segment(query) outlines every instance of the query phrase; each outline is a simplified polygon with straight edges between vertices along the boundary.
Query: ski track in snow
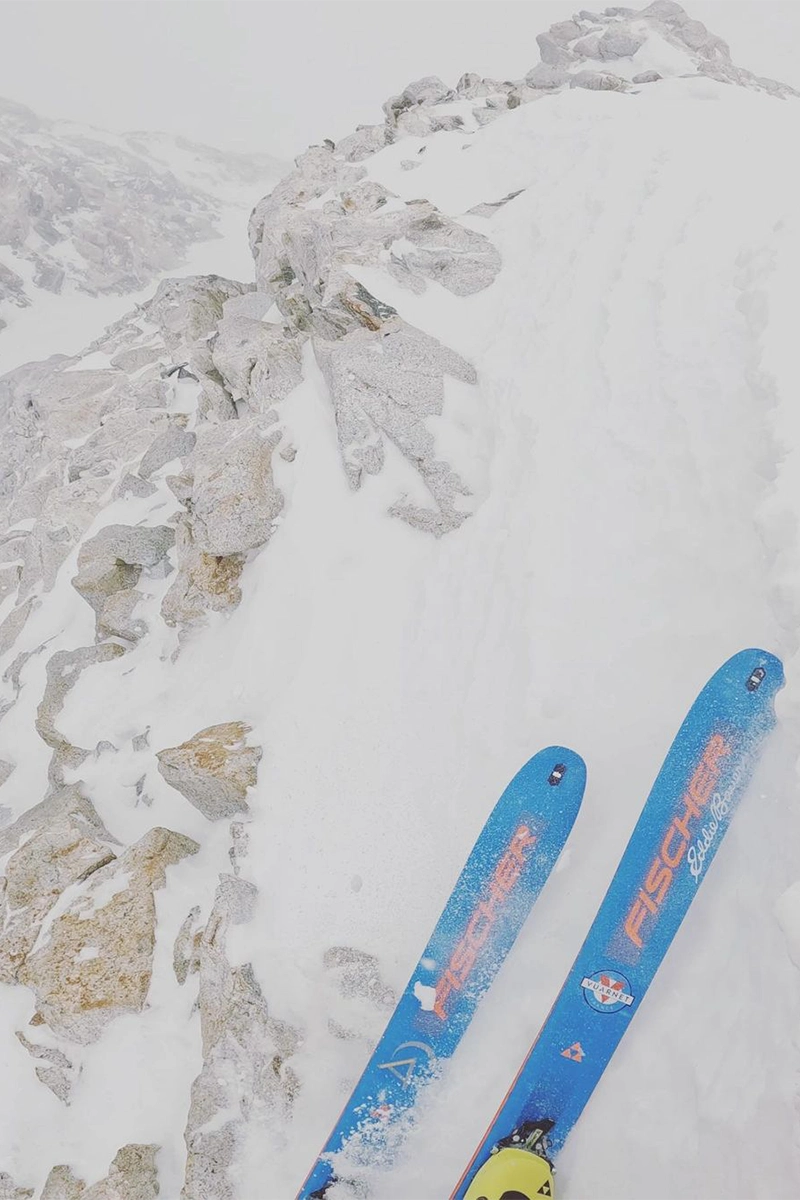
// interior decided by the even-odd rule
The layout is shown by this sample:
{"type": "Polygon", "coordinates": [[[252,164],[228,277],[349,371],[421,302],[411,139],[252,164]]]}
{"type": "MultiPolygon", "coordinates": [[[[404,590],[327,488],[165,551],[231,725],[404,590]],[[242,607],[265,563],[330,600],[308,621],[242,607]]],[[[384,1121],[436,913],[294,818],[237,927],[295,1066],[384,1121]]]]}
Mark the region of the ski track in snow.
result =
{"type": "MultiPolygon", "coordinates": [[[[574,746],[589,764],[587,795],[564,857],[443,1079],[430,1087],[398,1164],[375,1180],[374,1200],[438,1200],[449,1194],[556,994],[589,925],[667,748],[700,685],[731,652],[757,643],[784,655],[789,683],[777,706],[783,719],[717,860],[638,1016],[559,1159],[557,1182],[564,1200],[789,1199],[800,1191],[797,1103],[800,1015],[797,800],[800,447],[793,310],[800,260],[799,188],[780,146],[790,146],[798,124],[794,106],[712,82],[676,80],[637,97],[574,90],[515,110],[476,134],[436,134],[418,171],[401,172],[415,139],[406,139],[368,161],[369,173],[406,198],[425,194],[453,216],[520,186],[527,189],[488,221],[463,219],[497,241],[505,267],[490,290],[459,300],[434,285],[417,297],[374,269],[354,271],[407,319],[469,357],[479,370],[479,391],[451,383],[440,437],[455,444],[479,505],[465,525],[437,542],[384,515],[400,479],[387,470],[351,494],[343,475],[325,382],[307,353],[304,382],[282,406],[297,462],[274,462],[287,502],[280,530],[242,576],[243,602],[229,617],[215,617],[172,664],[172,634],[81,676],[58,722],[75,744],[121,743],[149,724],[151,747],[168,746],[235,712],[266,748],[254,793],[248,869],[261,889],[256,920],[231,930],[230,955],[252,963],[274,1015],[305,1028],[305,1046],[292,1060],[303,1085],[288,1127],[267,1113],[252,1122],[237,1185],[241,1200],[281,1200],[294,1195],[383,1027],[385,1012],[336,994],[321,965],[329,945],[351,945],[377,955],[384,981],[400,992],[491,805],[524,759],[551,741],[574,746]],[[348,1040],[332,1034],[329,1021],[360,1032],[348,1040]]],[[[113,1024],[96,1047],[80,1050],[83,1071],[69,1110],[43,1091],[12,1032],[30,1017],[23,989],[0,988],[8,1024],[0,1064],[22,1110],[41,1114],[33,1132],[12,1121],[0,1150],[16,1178],[41,1182],[54,1161],[98,1179],[122,1143],[159,1141],[162,1196],[178,1200],[189,1087],[201,1063],[191,992],[171,979],[171,943],[188,908],[210,904],[218,870],[227,870],[227,823],[211,827],[151,769],[152,809],[136,809],[129,785],[137,764],[82,766],[101,817],[126,842],[159,823],[201,840],[201,853],[171,869],[169,887],[156,894],[160,924],[149,1009],[113,1024]]],[[[92,613],[70,586],[75,554],[25,635],[51,649],[91,642],[92,613]]],[[[3,792],[40,796],[49,755],[37,741],[3,792]]],[[[30,721],[40,681],[0,726],[0,757],[30,721]]],[[[138,517],[161,522],[164,491],[138,517]]],[[[21,678],[32,685],[45,662],[33,658],[21,678]]]]}

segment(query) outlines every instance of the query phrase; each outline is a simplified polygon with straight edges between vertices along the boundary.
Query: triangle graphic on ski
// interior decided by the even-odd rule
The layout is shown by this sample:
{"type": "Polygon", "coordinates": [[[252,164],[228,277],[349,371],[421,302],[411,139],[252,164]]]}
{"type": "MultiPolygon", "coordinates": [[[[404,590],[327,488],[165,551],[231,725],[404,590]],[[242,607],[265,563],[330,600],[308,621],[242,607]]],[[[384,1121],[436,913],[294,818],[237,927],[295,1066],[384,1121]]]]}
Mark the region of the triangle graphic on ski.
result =
{"type": "Polygon", "coordinates": [[[549,1181],[545,1181],[542,1185],[538,1190],[536,1194],[550,1197],[553,1194],[551,1185],[549,1181]]]}
{"type": "Polygon", "coordinates": [[[579,1042],[572,1043],[572,1045],[561,1051],[561,1056],[578,1063],[582,1062],[585,1056],[585,1052],[579,1042]]]}

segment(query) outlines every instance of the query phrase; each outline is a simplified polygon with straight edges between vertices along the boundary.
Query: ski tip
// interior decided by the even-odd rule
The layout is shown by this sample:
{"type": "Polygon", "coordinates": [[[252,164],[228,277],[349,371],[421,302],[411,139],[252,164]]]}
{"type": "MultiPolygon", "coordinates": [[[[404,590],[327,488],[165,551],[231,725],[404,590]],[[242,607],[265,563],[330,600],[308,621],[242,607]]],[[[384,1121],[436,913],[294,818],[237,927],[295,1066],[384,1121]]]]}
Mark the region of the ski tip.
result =
{"type": "Polygon", "coordinates": [[[552,745],[541,750],[525,763],[512,780],[507,790],[516,796],[517,803],[524,809],[530,807],[532,812],[545,816],[553,816],[571,825],[581,805],[586,784],[587,770],[583,758],[573,750],[560,745],[552,745]]]}
{"type": "Polygon", "coordinates": [[[763,649],[755,647],[742,650],[727,660],[717,672],[717,676],[723,676],[736,690],[742,698],[755,697],[765,706],[773,699],[775,695],[785,684],[785,678],[783,664],[777,656],[763,649]]]}
{"type": "Polygon", "coordinates": [[[517,777],[533,778],[537,782],[544,782],[555,791],[568,791],[582,795],[586,782],[587,771],[585,762],[579,754],[569,748],[559,745],[551,745],[541,750],[524,764],[517,777]]]}

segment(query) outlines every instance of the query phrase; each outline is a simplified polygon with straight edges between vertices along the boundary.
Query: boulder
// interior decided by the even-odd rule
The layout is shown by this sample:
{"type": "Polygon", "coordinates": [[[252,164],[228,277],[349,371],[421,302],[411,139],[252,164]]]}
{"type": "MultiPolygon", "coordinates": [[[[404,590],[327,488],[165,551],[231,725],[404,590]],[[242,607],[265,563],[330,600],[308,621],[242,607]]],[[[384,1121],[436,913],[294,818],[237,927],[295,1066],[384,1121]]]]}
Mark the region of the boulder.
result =
{"type": "Polygon", "coordinates": [[[113,839],[103,825],[90,801],[74,786],[61,789],[3,831],[0,849],[18,844],[7,862],[0,900],[0,982],[13,983],[35,943],[44,919],[67,887],[85,880],[96,871],[114,860],[113,839]]]}
{"type": "Polygon", "coordinates": [[[35,991],[38,1011],[53,1031],[83,1045],[96,1041],[108,1024],[122,1014],[143,1011],[150,984],[156,928],[156,914],[153,892],[166,884],[166,868],[199,849],[198,844],[187,837],[162,828],[154,828],[110,864],[96,869],[76,891],[67,907],[53,918],[18,972],[18,980],[35,991]]]}
{"type": "Polygon", "coordinates": [[[157,752],[159,770],[164,779],[210,820],[228,818],[239,812],[248,812],[247,791],[257,783],[257,768],[263,752],[261,747],[247,747],[246,738],[251,729],[240,720],[205,728],[183,744],[157,752]]]}
{"type": "Polygon", "coordinates": [[[263,545],[271,536],[274,521],[283,508],[283,497],[274,484],[271,463],[273,447],[255,423],[228,422],[220,426],[201,430],[189,466],[192,478],[190,506],[192,533],[197,549],[206,554],[223,557],[244,553],[263,545]]]}
{"type": "Polygon", "coordinates": [[[623,27],[617,28],[612,26],[604,32],[599,41],[597,50],[599,59],[610,60],[633,56],[644,44],[647,38],[643,35],[634,33],[630,30],[623,27]]]}

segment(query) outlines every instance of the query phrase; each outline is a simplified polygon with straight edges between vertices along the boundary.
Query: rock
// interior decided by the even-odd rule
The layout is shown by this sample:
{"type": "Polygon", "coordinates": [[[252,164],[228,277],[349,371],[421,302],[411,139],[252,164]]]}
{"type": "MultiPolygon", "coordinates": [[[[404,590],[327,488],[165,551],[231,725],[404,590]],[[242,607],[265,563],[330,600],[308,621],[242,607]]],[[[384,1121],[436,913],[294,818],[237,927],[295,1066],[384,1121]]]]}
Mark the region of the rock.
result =
{"type": "Polygon", "coordinates": [[[164,557],[175,541],[175,530],[168,526],[145,527],[141,526],[110,525],[105,527],[93,538],[83,544],[78,555],[79,574],[71,580],[73,586],[95,611],[97,638],[116,636],[135,642],[148,631],[145,623],[132,620],[132,613],[142,596],[134,590],[143,571],[164,575],[172,569],[164,557]]]}
{"type": "Polygon", "coordinates": [[[179,565],[176,578],[162,601],[161,616],[167,625],[173,627],[186,627],[199,623],[209,611],[227,611],[237,606],[242,598],[238,582],[245,563],[244,555],[216,556],[199,551],[193,538],[188,516],[176,526],[176,544],[179,565]]]}
{"type": "Polygon", "coordinates": [[[420,215],[409,222],[405,230],[405,238],[414,245],[414,250],[405,250],[399,258],[405,269],[439,283],[453,294],[460,296],[471,295],[489,286],[500,270],[501,260],[496,247],[484,236],[453,221],[426,205],[420,215]]]}
{"type": "Polygon", "coordinates": [[[517,108],[522,104],[541,99],[541,95],[532,87],[525,85],[520,85],[508,93],[507,100],[507,105],[509,109],[517,108]]]}
{"type": "Polygon", "coordinates": [[[20,576],[20,570],[18,566],[14,565],[5,568],[0,568],[0,602],[4,601],[9,595],[15,595],[18,589],[20,576]]]}
{"type": "Polygon", "coordinates": [[[302,380],[301,350],[299,345],[283,328],[244,316],[225,316],[220,325],[211,352],[212,360],[231,396],[238,400],[244,400],[253,412],[261,414],[285,398],[302,380]]]}
{"type": "Polygon", "coordinates": [[[56,728],[55,721],[63,706],[67,695],[84,669],[90,666],[109,661],[125,653],[124,649],[116,643],[106,643],[101,645],[55,652],[48,661],[46,667],[47,681],[42,699],[38,707],[35,726],[40,736],[55,752],[50,770],[50,777],[54,782],[63,783],[62,772],[65,766],[78,767],[90,751],[74,747],[56,728]]]}
{"type": "Polygon", "coordinates": [[[48,591],[53,587],[59,570],[90,524],[102,509],[109,484],[103,476],[96,478],[84,476],[67,485],[53,488],[48,495],[39,518],[23,543],[21,556],[23,562],[18,594],[18,603],[37,591],[48,591]]]}
{"type": "Polygon", "coordinates": [[[522,194],[525,189],[520,189],[511,192],[497,201],[489,202],[484,202],[474,206],[468,210],[469,215],[488,217],[494,216],[499,209],[503,207],[509,202],[522,194]]]}
{"type": "Polygon", "coordinates": [[[383,106],[389,126],[396,125],[400,116],[412,108],[420,106],[431,106],[452,101],[456,98],[454,92],[450,89],[436,76],[427,76],[407,85],[401,94],[387,100],[383,106]]]}
{"type": "Polygon", "coordinates": [[[688,15],[681,5],[673,0],[656,0],[642,10],[637,14],[643,18],[650,18],[654,17],[669,23],[682,23],[688,20],[688,15]]]}
{"type": "Polygon", "coordinates": [[[71,580],[73,586],[97,613],[99,626],[110,596],[135,588],[143,569],[157,567],[175,541],[175,531],[169,526],[146,527],[142,526],[110,525],[105,527],[94,537],[83,544],[78,555],[79,574],[71,580]]]}
{"type": "Polygon", "coordinates": [[[34,1193],[33,1189],[22,1188],[15,1185],[10,1175],[3,1171],[0,1171],[0,1200],[29,1200],[33,1197],[34,1193]]]}
{"type": "Polygon", "coordinates": [[[490,96],[495,93],[508,91],[510,84],[495,80],[482,78],[474,73],[467,73],[459,80],[456,91],[460,97],[471,99],[490,96]]]}
{"type": "Polygon", "coordinates": [[[203,1069],[192,1085],[191,1102],[185,1137],[188,1152],[182,1200],[233,1200],[236,1194],[229,1173],[241,1144],[249,1118],[267,1112],[288,1116],[299,1085],[289,1061],[301,1041],[296,1029],[272,1016],[250,964],[232,967],[227,959],[225,942],[229,926],[250,918],[256,890],[244,881],[222,876],[213,909],[199,945],[200,963],[199,1001],[204,1053],[203,1069]]]}
{"type": "Polygon", "coordinates": [[[96,1041],[109,1023],[124,1012],[142,1012],[150,985],[156,918],[153,892],[166,883],[166,868],[200,849],[190,838],[156,827],[111,863],[95,871],[76,892],[67,908],[52,920],[34,952],[28,956],[18,973],[19,980],[35,992],[37,1008],[53,1031],[84,1045],[96,1041]]]}
{"type": "Polygon", "coordinates": [[[175,359],[180,359],[182,351],[200,339],[212,334],[223,315],[223,306],[226,300],[252,290],[252,286],[214,275],[162,280],[152,300],[143,307],[144,315],[158,326],[159,332],[170,355],[175,359]]]}
{"type": "Polygon", "coordinates": [[[0,982],[15,982],[19,970],[36,942],[43,921],[64,890],[70,885],[83,881],[96,871],[114,860],[115,854],[111,846],[115,841],[104,827],[90,801],[83,796],[76,786],[63,788],[25,814],[3,832],[0,842],[0,854],[16,846],[6,866],[3,894],[0,900],[0,982]]]}
{"type": "Polygon", "coordinates": [[[557,67],[569,66],[575,59],[573,53],[548,33],[541,33],[536,37],[542,63],[557,67]]]}
{"type": "Polygon", "coordinates": [[[173,969],[177,980],[180,985],[184,984],[190,973],[195,973],[199,968],[199,948],[200,934],[196,931],[200,910],[200,906],[194,906],[183,922],[175,941],[173,949],[173,969]]]}
{"type": "Polygon", "coordinates": [[[271,467],[272,447],[261,435],[257,426],[249,424],[242,427],[236,422],[201,431],[190,465],[193,478],[191,497],[191,517],[192,533],[196,547],[204,553],[220,557],[239,554],[263,545],[271,536],[274,520],[283,509],[283,497],[274,484],[271,467]]]}
{"type": "Polygon", "coordinates": [[[462,117],[458,114],[441,114],[430,117],[430,128],[432,132],[447,131],[451,132],[459,130],[464,127],[464,122],[462,117]]]}
{"type": "Polygon", "coordinates": [[[106,599],[97,617],[96,626],[97,636],[101,641],[110,638],[117,638],[133,643],[138,641],[148,633],[148,626],[144,620],[134,618],[133,614],[142,599],[141,593],[134,589],[118,591],[106,599]]]}
{"type": "Polygon", "coordinates": [[[78,447],[68,451],[68,478],[71,482],[78,479],[85,473],[95,476],[102,474],[107,476],[116,475],[120,462],[132,462],[144,451],[151,441],[154,421],[162,419],[150,412],[133,408],[129,408],[123,411],[109,414],[98,429],[78,447]]]}
{"type": "Polygon", "coordinates": [[[702,22],[694,20],[686,20],[676,30],[676,36],[692,50],[701,52],[703,56],[712,57],[718,54],[722,58],[729,58],[729,50],[727,44],[721,39],[715,35],[711,34],[702,22]]]}
{"type": "Polygon", "coordinates": [[[191,454],[196,442],[196,435],[185,428],[186,417],[182,416],[170,421],[168,427],[155,438],[142,458],[139,468],[139,475],[146,481],[157,471],[175,459],[183,458],[191,454]]]}
{"type": "Polygon", "coordinates": [[[156,1200],[160,1192],[155,1158],[160,1148],[156,1145],[130,1144],[121,1148],[114,1159],[106,1179],[89,1187],[81,1196],[81,1200],[156,1200]]]}
{"type": "Polygon", "coordinates": [[[576,42],[573,48],[575,54],[583,58],[600,58],[600,47],[601,33],[593,33],[576,42]]]}
{"type": "Polygon", "coordinates": [[[473,72],[465,72],[459,79],[456,86],[456,91],[459,96],[465,96],[469,98],[473,98],[478,94],[476,88],[480,86],[481,82],[481,77],[477,74],[473,72]]]}
{"type": "Polygon", "coordinates": [[[386,125],[366,126],[362,125],[357,127],[356,131],[339,140],[336,144],[336,153],[349,162],[358,162],[376,153],[388,144],[389,133],[386,125]]]}
{"type": "Polygon", "coordinates": [[[551,24],[548,31],[551,38],[560,43],[567,43],[581,36],[582,28],[575,20],[567,20],[560,22],[551,24]]]}
{"type": "Polygon", "coordinates": [[[393,316],[378,330],[358,329],[336,343],[314,339],[315,354],[331,393],[344,467],[352,488],[360,488],[365,474],[376,474],[383,466],[384,440],[386,436],[421,474],[438,508],[430,511],[401,502],[390,510],[412,524],[438,536],[461,523],[467,514],[455,509],[457,497],[467,495],[467,489],[447,465],[436,458],[434,442],[425,422],[428,416],[441,413],[444,397],[444,373],[474,383],[474,369],[459,356],[437,341],[393,316]]]}
{"type": "Polygon", "coordinates": [[[656,70],[650,70],[638,74],[633,77],[632,82],[635,84],[642,84],[659,81],[663,78],[656,70]]]}
{"type": "Polygon", "coordinates": [[[206,728],[181,745],[158,751],[159,770],[163,778],[211,821],[248,811],[246,791],[257,783],[257,768],[263,752],[260,747],[247,747],[245,739],[251,728],[242,722],[236,721],[206,728]]]}
{"type": "Polygon", "coordinates": [[[570,77],[568,72],[562,68],[546,64],[540,63],[527,73],[525,78],[528,85],[532,88],[544,90],[551,90],[562,86],[568,82],[570,77]]]}
{"type": "Polygon", "coordinates": [[[11,649],[22,630],[36,602],[32,596],[26,601],[12,609],[0,625],[0,655],[4,655],[11,649]]]}
{"type": "Polygon", "coordinates": [[[646,36],[639,34],[635,34],[628,29],[611,27],[604,32],[598,43],[598,56],[604,60],[610,60],[633,56],[645,44],[646,36]]]}
{"type": "Polygon", "coordinates": [[[15,769],[16,765],[0,758],[0,787],[6,782],[15,769]]]}
{"type": "Polygon", "coordinates": [[[72,1171],[68,1165],[63,1164],[54,1167],[50,1170],[39,1200],[84,1200],[86,1185],[72,1171]]]}
{"type": "Polygon", "coordinates": [[[36,1075],[64,1104],[68,1103],[71,1089],[76,1075],[71,1061],[59,1049],[38,1045],[32,1042],[21,1032],[17,1031],[16,1036],[25,1049],[36,1059],[43,1060],[49,1065],[45,1066],[41,1065],[36,1068],[36,1075]]]}
{"type": "Polygon", "coordinates": [[[625,91],[629,88],[627,81],[622,78],[611,73],[584,70],[573,74],[570,78],[570,87],[574,88],[578,87],[593,90],[625,91]]]}
{"type": "Polygon", "coordinates": [[[335,979],[338,991],[345,998],[362,998],[382,1009],[393,1009],[397,1001],[396,995],[381,977],[378,960],[375,956],[348,946],[335,946],[325,951],[323,958],[324,969],[335,979]]]}
{"type": "Polygon", "coordinates": [[[40,1200],[156,1200],[160,1192],[155,1160],[159,1147],[155,1145],[130,1144],[121,1148],[115,1157],[106,1178],[89,1187],[73,1173],[68,1165],[55,1166],[48,1175],[40,1200]]]}
{"type": "Polygon", "coordinates": [[[121,480],[114,492],[114,499],[146,498],[152,495],[156,490],[154,485],[136,475],[128,473],[121,480]]]}

